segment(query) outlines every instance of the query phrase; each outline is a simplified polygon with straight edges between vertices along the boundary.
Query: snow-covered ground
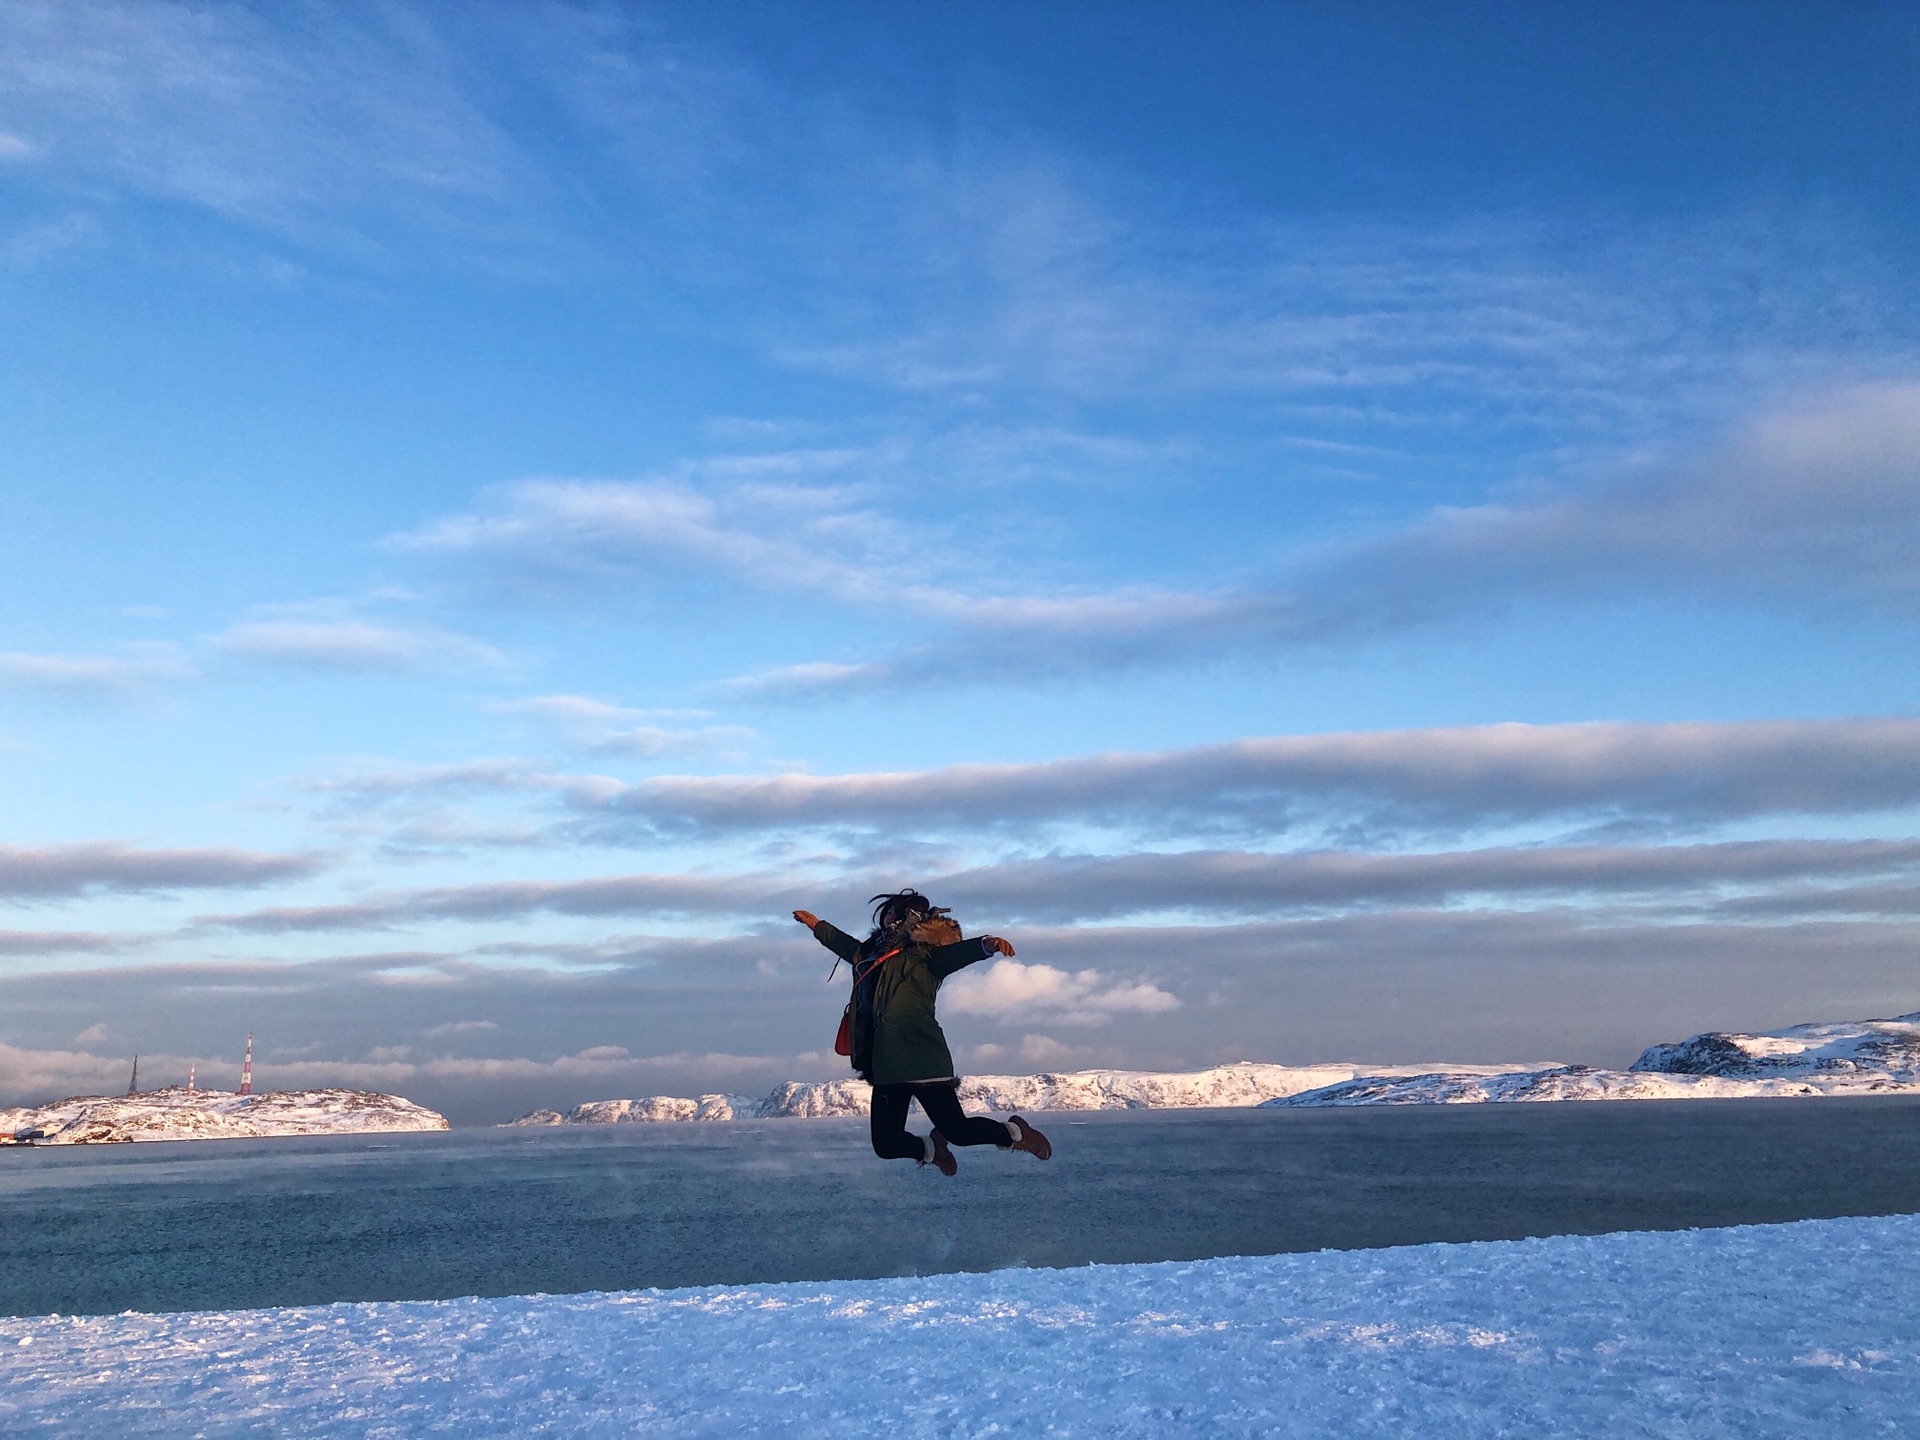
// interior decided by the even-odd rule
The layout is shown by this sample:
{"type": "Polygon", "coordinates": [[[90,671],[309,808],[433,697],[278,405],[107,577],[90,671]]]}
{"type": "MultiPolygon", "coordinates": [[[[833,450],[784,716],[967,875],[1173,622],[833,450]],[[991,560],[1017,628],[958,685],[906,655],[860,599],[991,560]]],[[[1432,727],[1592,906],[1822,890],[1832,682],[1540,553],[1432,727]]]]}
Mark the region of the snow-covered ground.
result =
{"type": "Polygon", "coordinates": [[[176,1086],[132,1095],[76,1097],[34,1108],[0,1108],[0,1138],[41,1131],[40,1144],[70,1144],[302,1135],[342,1132],[446,1130],[449,1124],[441,1115],[397,1096],[342,1088],[270,1092],[248,1095],[176,1086]]]}
{"type": "Polygon", "coordinates": [[[1646,1233],[1047,1271],[1019,1270],[887,1280],[166,1315],[0,1319],[0,1433],[37,1435],[572,1436],[788,1434],[814,1436],[1130,1435],[1728,1437],[1913,1436],[1920,1402],[1920,1215],[1669,1233],[1646,1233]]]}
{"type": "MultiPolygon", "coordinates": [[[[1348,1063],[1300,1066],[1240,1062],[1192,1072],[1151,1072],[1105,1069],[1031,1075],[981,1075],[962,1078],[959,1098],[967,1109],[1003,1112],[1248,1106],[1361,1076],[1412,1076],[1431,1072],[1431,1065],[1371,1066],[1348,1063]]],[[[785,1082],[765,1098],[715,1093],[692,1098],[658,1096],[584,1103],[565,1113],[541,1109],[508,1124],[521,1125],[864,1116],[869,1112],[869,1088],[865,1082],[850,1078],[827,1082],[785,1082]]],[[[1523,1067],[1492,1065],[1459,1067],[1462,1073],[1497,1075],[1523,1067]]]]}
{"type": "Polygon", "coordinates": [[[1629,1071],[1572,1066],[1516,1069],[1492,1076],[1482,1069],[1459,1069],[1398,1076],[1364,1075],[1265,1102],[1292,1107],[1405,1104],[1803,1096],[1920,1092],[1920,1012],[1884,1020],[1799,1025],[1767,1033],[1710,1032],[1647,1048],[1629,1071]]]}

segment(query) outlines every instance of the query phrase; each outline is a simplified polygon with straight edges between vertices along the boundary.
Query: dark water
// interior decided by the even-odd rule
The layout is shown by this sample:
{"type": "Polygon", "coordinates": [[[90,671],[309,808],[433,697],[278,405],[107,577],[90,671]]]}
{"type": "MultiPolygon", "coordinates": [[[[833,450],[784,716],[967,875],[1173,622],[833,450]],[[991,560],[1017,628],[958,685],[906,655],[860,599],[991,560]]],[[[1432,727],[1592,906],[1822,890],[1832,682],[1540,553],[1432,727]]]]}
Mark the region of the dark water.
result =
{"type": "Polygon", "coordinates": [[[101,1313],[874,1276],[1025,1265],[1054,1266],[1920,1211],[1920,1098],[1881,1098],[1044,1115],[1057,1155],[1048,1163],[990,1150],[961,1151],[958,1179],[870,1155],[863,1122],[794,1120],[0,1150],[0,1314],[101,1313]]]}

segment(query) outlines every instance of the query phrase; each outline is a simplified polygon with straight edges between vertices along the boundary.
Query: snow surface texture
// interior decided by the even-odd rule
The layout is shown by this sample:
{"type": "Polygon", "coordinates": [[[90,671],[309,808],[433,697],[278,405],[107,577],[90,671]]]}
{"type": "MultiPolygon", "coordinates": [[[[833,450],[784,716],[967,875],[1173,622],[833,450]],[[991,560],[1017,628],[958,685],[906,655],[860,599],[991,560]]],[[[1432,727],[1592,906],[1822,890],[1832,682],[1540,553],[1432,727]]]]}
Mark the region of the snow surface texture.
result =
{"type": "Polygon", "coordinates": [[[36,1130],[44,1132],[39,1144],[73,1144],[302,1135],[343,1132],[446,1130],[449,1122],[439,1114],[397,1096],[338,1088],[241,1094],[176,1086],[132,1095],[76,1097],[37,1108],[0,1108],[0,1136],[13,1136],[36,1130]]]}
{"type": "Polygon", "coordinates": [[[1396,1077],[1362,1076],[1265,1102],[1272,1105],[1307,1107],[1356,1105],[1804,1096],[1920,1092],[1920,1012],[1885,1020],[1800,1025],[1762,1034],[1711,1032],[1648,1048],[1627,1072],[1575,1066],[1515,1070],[1504,1074],[1459,1070],[1396,1077]]]}
{"type": "MultiPolygon", "coordinates": [[[[961,1079],[960,1100],[967,1109],[1005,1112],[1166,1108],[1243,1107],[1361,1076],[1415,1076],[1430,1068],[1417,1065],[1392,1067],[1333,1064],[1298,1067],[1240,1062],[1193,1072],[1151,1072],[1099,1070],[1019,1076],[972,1076],[961,1079]]],[[[867,1083],[851,1078],[827,1082],[785,1082],[765,1098],[710,1093],[694,1099],[661,1096],[584,1103],[565,1113],[539,1109],[508,1124],[522,1126],[592,1123],[865,1116],[870,1108],[867,1083]]],[[[1516,1066],[1462,1067],[1461,1073],[1500,1075],[1516,1066]]]]}
{"type": "Polygon", "coordinates": [[[886,1280],[183,1314],[0,1319],[0,1433],[37,1435],[572,1436],[789,1434],[835,1436],[1134,1435],[1710,1437],[1913,1436],[1920,1393],[1920,1216],[1699,1231],[1627,1234],[1065,1270],[1018,1270],[886,1280]]]}

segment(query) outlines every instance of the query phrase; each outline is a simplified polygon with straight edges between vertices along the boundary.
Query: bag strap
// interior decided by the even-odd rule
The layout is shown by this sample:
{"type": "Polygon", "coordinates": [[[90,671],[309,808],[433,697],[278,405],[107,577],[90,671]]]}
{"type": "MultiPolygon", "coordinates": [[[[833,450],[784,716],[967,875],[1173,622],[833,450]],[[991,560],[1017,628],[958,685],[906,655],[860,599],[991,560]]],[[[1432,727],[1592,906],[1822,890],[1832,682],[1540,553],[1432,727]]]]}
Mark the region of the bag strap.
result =
{"type": "MultiPolygon", "coordinates": [[[[857,986],[873,968],[898,954],[905,947],[899,946],[865,962],[847,961],[854,976],[853,983],[857,986]]],[[[827,979],[830,983],[839,965],[843,960],[837,956],[830,969],[827,979]]]]}
{"type": "Polygon", "coordinates": [[[863,964],[852,967],[854,972],[854,982],[856,986],[877,967],[901,952],[904,947],[897,947],[871,959],[863,964]]]}

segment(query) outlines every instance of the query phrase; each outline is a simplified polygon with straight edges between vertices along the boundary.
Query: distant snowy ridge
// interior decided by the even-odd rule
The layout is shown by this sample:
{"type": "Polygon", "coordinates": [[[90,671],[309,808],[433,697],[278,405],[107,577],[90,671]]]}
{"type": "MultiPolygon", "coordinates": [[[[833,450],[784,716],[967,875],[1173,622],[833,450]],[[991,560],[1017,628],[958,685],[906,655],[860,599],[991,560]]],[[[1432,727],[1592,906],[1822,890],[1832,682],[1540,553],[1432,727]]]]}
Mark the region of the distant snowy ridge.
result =
{"type": "MultiPolygon", "coordinates": [[[[960,1097],[967,1109],[1003,1112],[1263,1106],[1333,1106],[1707,1098],[1920,1092],[1920,1012],[1883,1020],[1800,1025],[1761,1034],[1710,1032],[1648,1048],[1628,1071],[1569,1065],[1372,1066],[1343,1063],[1294,1067],[1245,1061],[1193,1072],[1146,1072],[1106,1069],[1018,1076],[973,1076],[961,1080],[960,1097]]],[[[870,1093],[866,1083],[850,1078],[825,1082],[785,1082],[764,1098],[714,1092],[691,1098],[660,1096],[587,1102],[567,1111],[537,1110],[507,1124],[518,1126],[865,1116],[870,1093]]]]}
{"type": "Polygon", "coordinates": [[[270,1092],[248,1095],[175,1086],[131,1095],[75,1097],[40,1107],[0,1108],[0,1141],[39,1132],[35,1144],[72,1144],[280,1136],[354,1132],[428,1131],[448,1129],[445,1117],[403,1098],[379,1093],[336,1088],[270,1092]]]}
{"type": "Polygon", "coordinates": [[[1651,1045],[1635,1063],[1632,1070],[1751,1079],[1809,1076],[1824,1079],[1855,1077],[1920,1083],[1920,1011],[1888,1019],[1850,1022],[1803,1024],[1760,1034],[1707,1032],[1674,1044],[1651,1045]]]}
{"type": "Polygon", "coordinates": [[[1535,1071],[1523,1070],[1490,1076],[1448,1071],[1401,1077],[1364,1077],[1264,1103],[1273,1106],[1309,1107],[1399,1104],[1453,1104],[1579,1100],[1637,1100],[1804,1096],[1842,1094],[1920,1092],[1920,1083],[1866,1075],[1745,1080],[1710,1076],[1596,1069],[1580,1065],[1535,1071]]]}
{"type": "Polygon", "coordinates": [[[1501,1074],[1455,1070],[1392,1077],[1362,1076],[1262,1103],[1298,1107],[1398,1104],[1449,1104],[1589,1100],[1815,1096],[1884,1093],[1920,1093],[1920,1012],[1883,1020],[1804,1024],[1766,1033],[1706,1032],[1679,1042],[1650,1046],[1627,1072],[1575,1066],[1515,1070],[1501,1074]]]}
{"type": "MultiPolygon", "coordinates": [[[[960,1098],[969,1109],[1003,1112],[1169,1108],[1246,1107],[1361,1076],[1410,1076],[1427,1073],[1431,1067],[1330,1064],[1295,1067],[1244,1061],[1193,1072],[1146,1072],[1106,1069],[1018,1076],[974,1076],[961,1079],[960,1098]]],[[[866,1116],[869,1106],[869,1086],[849,1078],[825,1082],[785,1082],[764,1098],[716,1093],[690,1098],[660,1096],[587,1102],[565,1113],[541,1109],[508,1123],[514,1126],[608,1123],[866,1116]]],[[[1519,1066],[1464,1067],[1463,1073],[1499,1075],[1519,1066]]]]}

